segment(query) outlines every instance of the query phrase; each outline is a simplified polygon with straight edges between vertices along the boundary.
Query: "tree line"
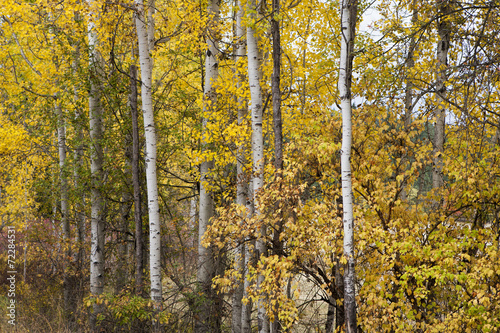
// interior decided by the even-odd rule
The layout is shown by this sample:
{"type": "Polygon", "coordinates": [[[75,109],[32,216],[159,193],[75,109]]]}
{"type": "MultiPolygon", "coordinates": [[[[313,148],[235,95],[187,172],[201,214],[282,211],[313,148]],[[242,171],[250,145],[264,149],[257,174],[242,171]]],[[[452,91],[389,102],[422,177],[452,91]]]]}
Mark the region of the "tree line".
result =
{"type": "MultiPolygon", "coordinates": [[[[16,227],[18,272],[23,272],[19,287],[19,327],[25,331],[250,332],[493,332],[499,329],[500,280],[499,241],[500,185],[498,172],[500,135],[498,43],[500,4],[493,0],[463,2],[448,0],[423,1],[215,0],[192,1],[6,0],[0,12],[0,203],[2,245],[7,243],[7,228],[16,227]],[[368,17],[368,9],[376,9],[378,18],[368,17]]],[[[0,257],[6,267],[7,250],[0,257]]],[[[6,319],[1,329],[10,329],[6,319]]]]}

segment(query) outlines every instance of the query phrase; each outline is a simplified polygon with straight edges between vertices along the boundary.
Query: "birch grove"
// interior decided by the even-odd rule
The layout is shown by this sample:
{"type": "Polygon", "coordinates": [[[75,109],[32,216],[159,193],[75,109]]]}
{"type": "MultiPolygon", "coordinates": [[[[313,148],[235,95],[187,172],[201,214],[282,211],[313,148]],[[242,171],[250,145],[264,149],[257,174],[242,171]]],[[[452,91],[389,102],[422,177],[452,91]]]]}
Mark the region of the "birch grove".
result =
{"type": "Polygon", "coordinates": [[[6,249],[0,258],[10,278],[0,283],[8,309],[8,319],[0,323],[0,332],[18,329],[40,332],[303,332],[494,332],[500,330],[499,252],[499,88],[500,8],[496,2],[417,0],[364,2],[345,0],[335,3],[315,0],[223,1],[135,0],[129,3],[97,0],[3,0],[0,13],[0,248],[6,249]]]}

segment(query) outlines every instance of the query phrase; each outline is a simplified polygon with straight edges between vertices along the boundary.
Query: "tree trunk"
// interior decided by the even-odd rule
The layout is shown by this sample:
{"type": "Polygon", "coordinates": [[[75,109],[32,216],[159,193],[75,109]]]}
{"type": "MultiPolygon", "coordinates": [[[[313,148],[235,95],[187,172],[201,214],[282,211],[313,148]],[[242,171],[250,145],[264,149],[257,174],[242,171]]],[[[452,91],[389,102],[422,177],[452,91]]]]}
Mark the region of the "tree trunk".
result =
{"type": "MultiPolygon", "coordinates": [[[[83,288],[85,276],[83,266],[84,268],[85,244],[85,226],[86,222],[85,209],[85,192],[80,180],[83,169],[83,131],[79,111],[75,111],[75,118],[76,124],[75,128],[78,145],[74,151],[74,159],[75,163],[74,170],[74,185],[77,195],[75,202],[76,237],[75,238],[77,248],[77,252],[74,259],[76,268],[75,274],[74,287],[75,299],[73,300],[74,314],[76,311],[77,302],[81,300],[83,296],[83,288]]],[[[78,100],[77,88],[75,86],[75,101],[78,100]]]]}
{"type": "MultiPolygon", "coordinates": [[[[256,30],[253,26],[257,19],[255,14],[257,11],[255,0],[249,2],[250,7],[249,14],[250,24],[247,25],[247,46],[248,68],[248,75],[251,99],[252,138],[253,177],[252,175],[253,187],[254,214],[260,215],[259,204],[257,198],[259,192],[263,185],[264,159],[263,132],[263,109],[259,70],[261,65],[261,60],[259,56],[256,30]]],[[[258,333],[269,333],[269,322],[264,305],[265,303],[264,294],[258,299],[258,333]]],[[[256,243],[257,259],[267,256],[266,233],[267,233],[266,226],[263,224],[260,230],[260,235],[256,243]]],[[[257,290],[264,281],[264,276],[260,273],[257,278],[257,290]]]]}
{"type": "MultiPolygon", "coordinates": [[[[272,37],[273,59],[272,90],[273,118],[274,142],[274,147],[275,157],[274,163],[276,175],[278,182],[282,176],[283,162],[283,150],[282,145],[283,141],[282,128],[281,103],[280,78],[281,68],[281,53],[280,30],[278,18],[280,11],[280,4],[279,0],[272,0],[271,33],[272,37]]],[[[283,246],[280,237],[283,227],[282,217],[280,217],[274,228],[273,241],[273,251],[275,255],[281,256],[283,246]]],[[[281,331],[281,326],[278,320],[278,316],[277,309],[275,309],[274,318],[271,329],[272,333],[277,333],[281,331]]],[[[277,211],[279,208],[279,202],[274,203],[277,211]]],[[[282,288],[278,284],[275,288],[282,288]]]]}
{"type": "MultiPolygon", "coordinates": [[[[75,271],[73,285],[74,288],[73,311],[76,315],[77,306],[78,302],[82,300],[83,294],[83,288],[85,276],[84,272],[85,244],[86,223],[85,208],[85,190],[83,184],[81,184],[81,176],[83,172],[84,142],[83,128],[84,120],[80,108],[75,108],[74,123],[75,135],[78,142],[74,150],[74,167],[73,172],[74,188],[76,193],[75,206],[75,222],[76,228],[75,237],[75,241],[77,248],[77,252],[74,258],[75,271]]],[[[73,73],[76,78],[78,74],[80,55],[80,42],[75,42],[74,60],[72,66],[73,73]]],[[[76,105],[80,100],[79,91],[80,85],[78,82],[73,87],[73,100],[76,105]]],[[[74,18],[75,22],[83,22],[80,12],[76,12],[74,18]]]]}
{"type": "MultiPolygon", "coordinates": [[[[195,322],[195,332],[199,333],[220,331],[220,314],[216,307],[218,303],[216,299],[217,295],[212,289],[212,279],[215,274],[215,264],[211,248],[202,245],[202,240],[207,230],[214,212],[214,204],[212,194],[207,188],[207,183],[210,172],[214,165],[214,160],[209,160],[201,162],[200,171],[200,191],[199,214],[198,261],[198,267],[197,278],[203,297],[197,310],[197,318],[195,322]]],[[[207,35],[207,48],[205,60],[205,76],[204,89],[202,149],[203,152],[207,151],[207,138],[208,134],[207,126],[211,114],[215,111],[215,107],[217,99],[216,95],[215,82],[218,77],[218,55],[217,40],[213,40],[208,36],[216,36],[217,32],[213,31],[207,35]]],[[[208,2],[207,13],[210,20],[209,29],[218,25],[219,19],[219,4],[217,0],[213,0],[208,2]]]]}
{"type": "Polygon", "coordinates": [[[279,22],[276,18],[279,16],[280,8],[279,0],[272,0],[272,8],[273,14],[271,20],[271,31],[273,43],[273,63],[272,86],[273,117],[274,140],[275,148],[275,168],[279,174],[283,168],[283,154],[282,141],[283,143],[282,130],[281,103],[280,81],[281,63],[281,54],[280,31],[279,22]]]}
{"type": "MultiPolygon", "coordinates": [[[[414,66],[414,53],[416,45],[415,35],[410,36],[410,42],[407,56],[405,64],[406,72],[405,103],[404,128],[406,133],[409,133],[411,122],[412,124],[413,98],[413,86],[414,86],[410,77],[410,71],[414,66]]],[[[412,29],[416,25],[418,17],[418,13],[416,5],[416,0],[413,0],[412,5],[413,10],[412,17],[412,29]]],[[[406,182],[404,181],[401,192],[400,197],[403,201],[407,200],[407,195],[406,182]]],[[[402,156],[403,161],[402,163],[404,166],[404,162],[408,160],[408,156],[406,152],[402,156]]]]}
{"type": "MultiPolygon", "coordinates": [[[[236,266],[243,276],[243,281],[240,282],[235,289],[232,301],[232,333],[240,333],[247,326],[244,322],[243,316],[247,316],[251,303],[243,304],[242,300],[245,294],[244,286],[246,278],[245,269],[245,254],[246,240],[237,247],[235,256],[236,266]]],[[[238,0],[236,2],[237,9],[234,36],[235,34],[235,78],[238,90],[240,90],[245,76],[239,72],[238,65],[245,55],[246,51],[244,35],[245,33],[242,24],[242,19],[244,12],[243,4],[238,0]]],[[[247,162],[245,152],[246,143],[242,142],[238,147],[237,154],[237,193],[236,203],[241,206],[245,207],[248,200],[248,174],[245,168],[247,162]]],[[[237,109],[238,125],[242,127],[247,113],[247,104],[246,99],[238,95],[237,98],[237,109]]],[[[248,211],[246,214],[243,218],[248,217],[248,211]]]]}
{"type": "Polygon", "coordinates": [[[72,294],[71,285],[71,258],[70,235],[70,228],[68,214],[68,184],[66,170],[66,158],[67,154],[66,145],[66,130],[65,121],[62,109],[57,100],[56,102],[55,109],[58,120],[58,127],[57,131],[58,135],[59,174],[60,192],[60,206],[61,216],[62,238],[64,258],[63,261],[63,295],[64,309],[68,323],[71,321],[71,312],[72,314],[71,301],[72,294]]]}
{"type": "MultiPolygon", "coordinates": [[[[151,33],[151,27],[148,28],[145,21],[145,10],[142,0],[135,0],[136,11],[135,15],[135,19],[139,48],[139,54],[141,74],[141,91],[144,127],[146,143],[145,160],[146,170],[147,190],[150,236],[150,267],[151,289],[151,298],[155,303],[155,307],[159,309],[161,306],[162,296],[161,273],[161,240],[160,217],[158,196],[157,175],[156,160],[157,156],[156,133],[152,95],[152,59],[150,53],[150,41],[153,36],[148,36],[148,29],[151,33]]],[[[150,1],[150,6],[154,5],[150,1]]]]}
{"type": "MultiPolygon", "coordinates": [[[[78,274],[81,274],[83,264],[85,237],[85,192],[81,183],[80,184],[81,175],[83,171],[83,159],[84,155],[83,140],[83,121],[81,118],[80,110],[78,108],[75,112],[75,130],[78,143],[74,150],[74,158],[75,162],[74,171],[74,187],[76,190],[78,198],[76,201],[75,205],[76,235],[76,241],[78,248],[78,252],[75,259],[78,270],[78,274]]],[[[80,49],[77,44],[75,52],[75,60],[73,66],[74,73],[77,74],[78,70],[78,60],[80,56],[80,49]]],[[[75,84],[74,89],[74,98],[75,104],[79,99],[78,88],[75,84]]]]}
{"type": "Polygon", "coordinates": [[[137,69],[135,65],[130,65],[130,88],[129,103],[131,111],[132,125],[132,175],[134,202],[135,241],[135,282],[136,294],[140,296],[144,296],[144,250],[144,248],[142,214],[142,203],[140,181],[140,171],[139,166],[140,150],[138,118],[137,95],[137,69]]]}
{"type": "Polygon", "coordinates": [[[341,271],[341,264],[339,259],[337,256],[336,260],[335,271],[335,287],[342,303],[338,304],[335,300],[335,331],[341,331],[345,323],[344,299],[343,297],[344,291],[344,278],[341,271]]]}
{"type": "Polygon", "coordinates": [[[117,294],[124,290],[129,278],[128,265],[128,245],[129,221],[130,211],[133,203],[133,199],[130,190],[131,186],[130,181],[132,178],[132,172],[131,168],[132,162],[132,139],[127,135],[124,143],[125,147],[125,156],[124,179],[125,185],[122,190],[122,195],[120,205],[120,212],[119,229],[117,235],[118,246],[117,253],[117,262],[115,293],[117,294]]]}
{"type": "MultiPolygon", "coordinates": [[[[90,259],[91,263],[90,272],[90,292],[92,296],[98,296],[103,293],[104,285],[104,201],[102,192],[103,178],[103,155],[102,142],[103,136],[102,109],[100,101],[100,78],[101,64],[98,50],[98,43],[97,34],[93,17],[97,17],[97,13],[89,12],[88,32],[90,55],[90,85],[89,104],[90,136],[92,144],[91,151],[91,250],[90,259]]],[[[97,331],[97,317],[102,311],[102,305],[94,302],[93,311],[90,315],[90,320],[91,330],[97,331]]],[[[93,6],[93,1],[90,0],[88,5],[93,6]]]]}
{"type": "Polygon", "coordinates": [[[440,188],[443,184],[443,174],[442,176],[445,131],[445,124],[446,110],[444,106],[446,90],[445,83],[447,76],[447,56],[450,45],[450,24],[448,20],[448,16],[451,12],[451,8],[448,0],[436,0],[439,18],[438,21],[438,30],[439,40],[437,46],[437,80],[436,84],[437,102],[437,107],[435,113],[436,122],[435,122],[434,145],[433,153],[434,165],[432,175],[433,188],[440,188]]]}
{"type": "Polygon", "coordinates": [[[344,300],[345,312],[346,332],[351,333],[356,332],[357,328],[356,319],[355,284],[354,232],[353,205],[352,198],[351,166],[350,161],[352,137],[351,104],[351,89],[352,73],[353,45],[355,34],[355,26],[357,11],[357,0],[343,0],[341,11],[341,45],[340,66],[338,86],[341,101],[342,119],[343,123],[342,128],[341,166],[342,182],[343,213],[344,235],[344,256],[347,261],[344,274],[344,300]]]}
{"type": "Polygon", "coordinates": [[[333,296],[329,296],[328,301],[328,306],[326,322],[325,327],[325,333],[333,333],[333,332],[335,317],[336,303],[335,305],[336,300],[333,296]]]}
{"type": "MultiPolygon", "coordinates": [[[[250,287],[251,283],[247,277],[248,269],[254,260],[253,254],[250,250],[251,245],[255,248],[255,242],[253,242],[248,238],[245,245],[244,250],[244,266],[243,277],[244,275],[243,284],[243,297],[248,300],[247,304],[242,304],[242,311],[241,315],[242,325],[242,333],[251,333],[251,324],[252,302],[248,295],[248,291],[250,287]]],[[[247,196],[245,205],[248,218],[252,217],[254,212],[253,195],[253,182],[254,181],[250,180],[248,185],[247,192],[247,196]]]]}

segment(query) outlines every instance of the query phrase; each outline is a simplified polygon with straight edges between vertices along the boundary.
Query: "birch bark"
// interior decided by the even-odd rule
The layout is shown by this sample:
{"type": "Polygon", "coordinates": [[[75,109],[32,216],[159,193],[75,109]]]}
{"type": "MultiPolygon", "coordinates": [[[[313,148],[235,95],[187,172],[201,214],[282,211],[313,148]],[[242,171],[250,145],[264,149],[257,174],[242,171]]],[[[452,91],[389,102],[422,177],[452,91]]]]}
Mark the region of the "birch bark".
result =
{"type": "MultiPolygon", "coordinates": [[[[416,45],[415,35],[411,35],[410,40],[409,47],[407,57],[405,64],[406,70],[406,75],[405,82],[406,80],[405,95],[405,105],[404,124],[405,132],[409,133],[410,126],[412,122],[413,100],[413,85],[411,77],[411,71],[414,67],[414,53],[416,45]]],[[[414,28],[417,22],[418,17],[418,13],[416,5],[416,0],[413,0],[412,5],[413,9],[412,18],[412,28],[414,28]]],[[[407,198],[406,180],[402,183],[402,188],[400,196],[404,202],[407,198]]],[[[403,161],[408,161],[408,154],[404,153],[402,157],[403,161]]]]}
{"type": "MultiPolygon", "coordinates": [[[[195,332],[199,333],[210,332],[218,332],[220,329],[220,317],[217,311],[211,311],[212,307],[216,305],[215,294],[212,290],[211,283],[214,276],[215,266],[211,249],[202,245],[202,240],[207,230],[214,212],[214,204],[212,194],[207,183],[210,172],[214,165],[214,160],[210,160],[201,162],[200,171],[200,190],[199,213],[198,258],[198,266],[197,279],[204,297],[201,301],[195,326],[195,332]]],[[[207,141],[208,133],[207,126],[211,115],[214,110],[217,101],[215,83],[218,77],[218,59],[217,36],[218,32],[214,28],[218,26],[220,9],[218,0],[212,0],[208,2],[207,13],[209,18],[207,40],[206,38],[207,47],[205,61],[205,72],[202,135],[202,152],[207,151],[208,139],[207,141]]]]}
{"type": "Polygon", "coordinates": [[[434,159],[434,165],[432,175],[433,188],[440,188],[443,184],[443,174],[442,176],[445,133],[445,116],[446,118],[445,99],[446,89],[445,82],[447,78],[447,57],[450,45],[450,31],[451,29],[448,16],[451,12],[451,8],[448,0],[436,0],[439,15],[438,24],[438,30],[439,40],[437,46],[437,74],[436,91],[438,104],[435,113],[436,120],[435,124],[434,147],[433,151],[434,159]]]}
{"type": "MultiPolygon", "coordinates": [[[[89,108],[90,130],[90,136],[92,144],[91,153],[91,248],[90,259],[91,263],[90,272],[90,292],[94,297],[103,294],[104,284],[104,202],[102,191],[103,178],[103,156],[102,141],[103,135],[102,112],[102,107],[100,101],[100,91],[99,87],[100,83],[101,60],[98,51],[98,47],[99,43],[94,20],[97,15],[93,10],[94,5],[92,0],[87,1],[91,9],[89,13],[88,28],[89,51],[90,81],[89,108]]],[[[102,305],[94,303],[93,311],[90,315],[90,324],[93,331],[97,331],[97,317],[102,311],[102,305]]]]}
{"type": "Polygon", "coordinates": [[[58,118],[58,144],[59,166],[60,196],[61,221],[63,241],[64,256],[63,265],[63,289],[64,309],[69,322],[71,319],[71,301],[72,293],[70,273],[71,252],[70,243],[70,228],[68,214],[68,182],[66,172],[66,159],[67,155],[66,142],[66,129],[64,115],[61,107],[58,101],[56,100],[55,110],[58,118]]]}
{"type": "MultiPolygon", "coordinates": [[[[80,110],[78,108],[75,112],[75,129],[78,145],[74,150],[74,157],[75,163],[73,176],[74,184],[74,188],[77,189],[78,195],[75,206],[76,214],[76,224],[77,228],[76,237],[76,242],[78,245],[78,252],[76,257],[76,261],[79,272],[81,274],[84,252],[85,252],[83,246],[85,242],[85,195],[80,183],[81,179],[81,174],[83,170],[83,158],[84,154],[83,143],[83,121],[81,118],[80,110]]],[[[77,44],[75,51],[75,59],[73,65],[73,71],[76,75],[78,71],[78,65],[80,54],[80,48],[77,44]]],[[[79,100],[78,85],[73,86],[74,92],[74,99],[75,103],[79,100]]]]}
{"type": "MultiPolygon", "coordinates": [[[[236,247],[236,266],[243,276],[243,281],[238,284],[233,295],[232,304],[232,333],[238,333],[242,332],[243,326],[247,326],[243,322],[243,318],[248,316],[248,303],[245,305],[241,303],[245,293],[244,287],[245,273],[245,242],[236,247]]],[[[243,7],[241,1],[236,0],[236,18],[234,35],[235,37],[235,77],[237,84],[238,91],[241,89],[244,78],[240,73],[238,64],[244,56],[246,51],[244,36],[244,30],[242,25],[243,7]]],[[[236,203],[241,206],[245,207],[248,199],[248,180],[247,173],[245,169],[246,162],[245,149],[245,143],[243,142],[238,146],[237,155],[237,194],[236,203]]],[[[246,106],[246,100],[238,94],[237,99],[237,109],[238,125],[242,126],[247,113],[246,106]]],[[[248,216],[248,212],[244,213],[248,216]]]]}
{"type": "MultiPolygon", "coordinates": [[[[259,71],[261,64],[261,60],[259,56],[256,32],[254,25],[257,20],[256,16],[257,8],[255,0],[249,1],[249,23],[247,26],[247,46],[248,68],[248,76],[251,99],[252,139],[253,177],[252,175],[253,189],[254,214],[260,215],[259,204],[257,198],[259,192],[263,185],[264,157],[263,134],[263,113],[262,94],[260,84],[260,78],[259,71]]],[[[265,333],[269,332],[269,322],[264,305],[264,298],[263,296],[258,299],[258,329],[259,333],[265,333]]],[[[267,255],[266,236],[267,231],[265,224],[261,224],[260,235],[256,243],[257,258],[267,255]]],[[[264,280],[264,276],[260,273],[257,278],[257,289],[259,289],[264,280]]]]}
{"type": "Polygon", "coordinates": [[[341,46],[340,65],[338,87],[341,101],[342,119],[341,175],[342,179],[343,214],[344,236],[344,255],[347,261],[344,274],[344,299],[345,313],[346,333],[352,333],[356,331],[355,277],[354,238],[353,196],[352,191],[350,156],[352,140],[351,100],[352,63],[353,57],[353,45],[355,34],[355,26],[357,11],[357,0],[342,0],[341,15],[341,46]]]}
{"type": "MultiPolygon", "coordinates": [[[[148,27],[145,20],[146,16],[143,0],[135,0],[136,13],[135,14],[135,21],[137,33],[141,74],[141,94],[145,136],[146,142],[145,157],[148,205],[150,236],[150,263],[151,297],[155,302],[159,308],[162,298],[161,271],[161,241],[160,218],[158,194],[156,161],[157,157],[156,130],[154,118],[154,111],[152,97],[152,59],[150,54],[153,37],[150,32],[155,30],[150,27],[153,22],[147,22],[150,26],[148,27]]],[[[154,2],[150,0],[149,5],[153,6],[154,2]]]]}

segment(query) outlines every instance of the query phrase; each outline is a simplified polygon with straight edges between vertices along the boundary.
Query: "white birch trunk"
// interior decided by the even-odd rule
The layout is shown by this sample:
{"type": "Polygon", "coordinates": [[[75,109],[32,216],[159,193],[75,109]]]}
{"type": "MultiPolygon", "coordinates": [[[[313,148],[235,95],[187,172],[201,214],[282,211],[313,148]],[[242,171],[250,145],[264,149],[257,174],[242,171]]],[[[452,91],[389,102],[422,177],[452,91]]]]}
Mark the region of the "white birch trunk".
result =
{"type": "MultiPolygon", "coordinates": [[[[90,137],[92,142],[91,155],[91,248],[90,259],[91,263],[90,272],[90,291],[93,296],[98,296],[102,294],[104,287],[104,202],[101,188],[103,181],[103,159],[102,138],[103,134],[102,113],[102,109],[99,96],[100,72],[100,58],[98,52],[98,42],[94,19],[98,15],[91,10],[89,13],[88,31],[89,49],[91,75],[90,80],[89,108],[90,130],[90,137]]],[[[94,308],[90,318],[91,329],[96,331],[97,317],[102,311],[102,306],[94,303],[94,308]]],[[[89,5],[92,9],[93,1],[88,0],[89,5]]]]}
{"type": "MultiPolygon", "coordinates": [[[[207,188],[207,178],[214,165],[214,160],[202,162],[200,168],[200,191],[199,214],[198,257],[198,267],[197,278],[200,288],[204,295],[204,299],[199,309],[198,318],[195,323],[195,332],[199,333],[216,331],[218,325],[216,316],[219,315],[211,311],[214,292],[211,291],[211,282],[214,275],[214,263],[211,249],[203,246],[202,241],[214,212],[214,206],[212,194],[207,188]]],[[[206,151],[207,139],[207,125],[216,103],[216,95],[215,82],[218,77],[218,54],[217,41],[209,37],[217,34],[212,31],[207,38],[207,47],[205,63],[204,101],[203,108],[202,151],[206,151]]],[[[208,2],[207,14],[210,20],[209,27],[214,27],[218,25],[219,17],[219,5],[217,0],[213,0],[208,2]]]]}
{"type": "MultiPolygon", "coordinates": [[[[59,164],[59,175],[61,195],[60,201],[61,209],[61,223],[63,236],[63,240],[66,242],[69,240],[70,234],[68,214],[68,189],[67,178],[65,170],[66,162],[66,131],[65,122],[62,110],[60,105],[56,104],[55,109],[57,114],[58,120],[58,142],[59,164]]],[[[65,243],[65,247],[69,245],[65,243]]]]}
{"type": "Polygon", "coordinates": [[[341,15],[341,44],[340,65],[338,87],[341,101],[342,119],[341,175],[342,179],[343,214],[344,236],[344,255],[347,261],[345,268],[344,279],[344,297],[346,332],[356,332],[355,276],[354,237],[353,198],[351,176],[351,166],[350,162],[352,138],[351,103],[351,89],[353,46],[355,31],[356,10],[357,0],[342,0],[341,15]]]}
{"type": "Polygon", "coordinates": [[[58,120],[58,144],[59,166],[60,196],[61,221],[64,256],[63,265],[63,287],[64,309],[69,320],[71,314],[70,305],[71,289],[69,273],[70,260],[71,256],[70,240],[70,228],[68,214],[68,183],[66,173],[66,157],[67,153],[66,148],[66,131],[64,115],[61,107],[56,100],[55,110],[58,120]]]}
{"type": "MultiPolygon", "coordinates": [[[[141,93],[145,135],[146,143],[145,162],[146,168],[147,190],[150,233],[150,268],[151,290],[151,298],[156,302],[156,306],[159,306],[162,299],[161,268],[160,256],[161,254],[161,241],[160,218],[158,195],[156,161],[157,155],[156,134],[152,96],[152,59],[150,53],[150,38],[147,31],[155,31],[147,27],[145,20],[146,16],[143,0],[135,0],[136,12],[135,19],[139,48],[139,55],[141,74],[141,93]]],[[[155,2],[150,1],[150,5],[153,6],[155,2]]]]}
{"type": "MultiPolygon", "coordinates": [[[[263,134],[263,114],[262,96],[259,71],[261,65],[261,61],[258,50],[258,42],[255,30],[250,23],[247,27],[247,46],[248,68],[248,76],[251,99],[252,141],[253,175],[252,179],[253,185],[253,191],[254,213],[260,216],[259,204],[257,198],[259,192],[263,185],[264,157],[263,134]]],[[[258,303],[258,329],[259,333],[265,333],[269,332],[269,322],[264,305],[265,300],[263,294],[258,303]]],[[[257,257],[267,256],[266,235],[266,226],[263,224],[260,231],[260,236],[256,242],[257,257]]],[[[249,16],[251,22],[256,20],[255,12],[257,12],[256,7],[255,0],[251,0],[249,4],[250,5],[249,16]]],[[[261,273],[257,278],[257,290],[264,280],[264,276],[261,273]]]]}
{"type": "MultiPolygon", "coordinates": [[[[405,92],[405,103],[404,126],[405,132],[409,133],[411,122],[412,124],[413,98],[413,89],[414,85],[410,76],[410,72],[414,67],[414,52],[416,47],[416,43],[415,36],[411,35],[410,40],[409,47],[407,57],[405,64],[406,70],[406,77],[405,79],[406,83],[405,92]]],[[[416,0],[413,0],[412,3],[413,10],[412,17],[412,28],[414,28],[417,23],[418,15],[416,4],[416,0]]],[[[406,181],[401,185],[402,187],[400,197],[403,201],[407,201],[407,196],[406,181]]],[[[407,152],[402,155],[402,164],[408,160],[407,152]]]]}
{"type": "Polygon", "coordinates": [[[195,231],[196,231],[197,219],[197,197],[196,195],[197,191],[195,187],[193,190],[193,195],[191,199],[190,198],[189,215],[189,224],[188,229],[193,232],[191,233],[193,234],[192,241],[192,245],[193,249],[198,247],[197,246],[197,238],[199,237],[194,237],[195,231]]]}
{"type": "Polygon", "coordinates": [[[433,188],[440,188],[443,184],[443,159],[445,135],[445,124],[446,110],[444,106],[445,101],[444,99],[446,92],[445,82],[447,78],[447,56],[450,45],[450,24],[447,20],[447,16],[450,12],[450,6],[447,0],[437,0],[438,14],[444,16],[438,20],[438,30],[439,40],[437,46],[437,80],[436,84],[437,102],[438,104],[435,113],[436,123],[435,123],[434,146],[433,150],[434,160],[434,165],[432,175],[433,188]]]}
{"type": "MultiPolygon", "coordinates": [[[[84,252],[83,246],[85,242],[85,214],[84,210],[85,202],[85,194],[80,188],[80,180],[83,167],[83,131],[80,113],[78,109],[75,112],[75,130],[78,143],[74,150],[74,161],[75,161],[73,177],[74,183],[74,187],[79,194],[79,198],[76,200],[75,207],[76,215],[75,213],[77,231],[76,234],[76,241],[78,248],[78,252],[75,259],[79,270],[81,269],[84,252]]],[[[80,49],[77,45],[75,52],[75,60],[73,66],[74,73],[76,74],[78,70],[78,63],[80,55],[80,49]]],[[[74,101],[79,101],[78,86],[74,85],[74,101]]]]}
{"type": "MultiPolygon", "coordinates": [[[[245,325],[244,322],[250,310],[246,308],[252,304],[247,302],[247,306],[241,303],[245,293],[244,287],[245,273],[245,247],[246,241],[236,248],[235,258],[236,262],[236,266],[243,276],[243,281],[239,282],[233,294],[232,307],[232,333],[240,333],[245,325]]],[[[238,62],[242,60],[246,52],[244,36],[245,32],[242,26],[243,8],[241,1],[237,0],[236,3],[237,9],[234,36],[235,34],[235,78],[238,90],[241,88],[244,78],[238,71],[238,62]]],[[[248,199],[248,180],[247,173],[245,169],[246,160],[245,151],[245,142],[238,146],[237,157],[237,194],[236,203],[241,206],[246,206],[248,199]]],[[[245,99],[241,96],[237,96],[237,107],[238,125],[242,126],[247,113],[247,104],[245,99]]],[[[245,214],[248,216],[248,212],[245,214]]]]}

